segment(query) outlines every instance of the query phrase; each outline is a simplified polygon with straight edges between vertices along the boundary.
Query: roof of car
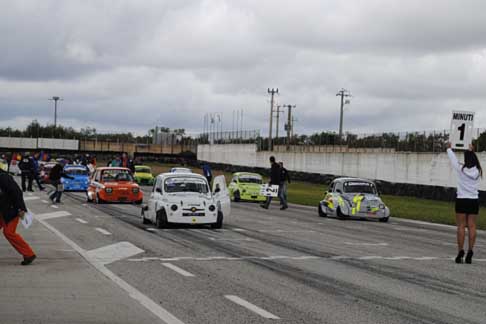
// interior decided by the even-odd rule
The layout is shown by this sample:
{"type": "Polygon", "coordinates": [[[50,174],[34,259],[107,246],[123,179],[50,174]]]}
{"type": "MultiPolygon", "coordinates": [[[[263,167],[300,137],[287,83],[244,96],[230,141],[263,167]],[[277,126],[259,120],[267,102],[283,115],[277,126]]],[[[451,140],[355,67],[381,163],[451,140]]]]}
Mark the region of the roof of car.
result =
{"type": "Polygon", "coordinates": [[[249,175],[263,177],[260,174],[252,172],[238,172],[234,173],[234,176],[238,176],[249,175]]]}
{"type": "Polygon", "coordinates": [[[197,173],[185,173],[179,172],[181,173],[165,172],[167,173],[162,173],[157,176],[158,178],[177,177],[194,177],[206,179],[205,177],[197,173]]]}
{"type": "Polygon", "coordinates": [[[150,168],[150,166],[144,165],[135,165],[135,169],[140,168],[150,168]]]}
{"type": "Polygon", "coordinates": [[[340,177],[342,178],[337,178],[332,182],[339,182],[356,181],[364,182],[375,183],[371,180],[363,178],[345,177],[340,177]]]}
{"type": "Polygon", "coordinates": [[[99,167],[95,170],[105,171],[103,170],[126,170],[130,171],[130,169],[123,167],[99,167]]]}

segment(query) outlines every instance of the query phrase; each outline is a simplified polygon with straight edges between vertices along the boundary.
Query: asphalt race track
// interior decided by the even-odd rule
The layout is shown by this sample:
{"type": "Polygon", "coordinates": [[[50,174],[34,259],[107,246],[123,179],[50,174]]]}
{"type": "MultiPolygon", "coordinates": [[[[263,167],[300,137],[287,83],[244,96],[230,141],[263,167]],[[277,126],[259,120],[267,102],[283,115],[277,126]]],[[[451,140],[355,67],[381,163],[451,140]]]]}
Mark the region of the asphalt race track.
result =
{"type": "Polygon", "coordinates": [[[486,246],[484,233],[480,231],[473,265],[457,265],[452,261],[456,251],[454,228],[392,219],[386,223],[318,218],[316,208],[293,207],[281,212],[276,204],[267,211],[252,203],[232,203],[232,216],[225,219],[223,230],[187,226],[157,229],[152,225],[141,225],[140,206],[109,204],[86,204],[84,193],[64,193],[62,205],[51,205],[45,193],[37,192],[26,196],[28,206],[44,225],[68,242],[100,271],[124,289],[120,293],[132,296],[134,304],[141,303],[148,314],[150,309],[164,323],[340,323],[344,324],[359,323],[452,323],[486,323],[486,246]]]}

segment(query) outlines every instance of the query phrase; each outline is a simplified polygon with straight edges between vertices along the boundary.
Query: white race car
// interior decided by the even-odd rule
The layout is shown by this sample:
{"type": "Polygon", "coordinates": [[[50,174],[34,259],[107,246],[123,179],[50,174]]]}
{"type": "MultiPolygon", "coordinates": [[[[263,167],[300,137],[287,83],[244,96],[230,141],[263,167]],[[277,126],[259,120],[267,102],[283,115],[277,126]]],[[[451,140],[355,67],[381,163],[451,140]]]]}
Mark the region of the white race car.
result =
{"type": "Polygon", "coordinates": [[[343,219],[352,217],[366,219],[377,219],[382,222],[388,222],[390,215],[390,210],[383,202],[379,196],[375,184],[369,180],[357,178],[338,178],[333,181],[329,187],[329,191],[325,193],[325,198],[318,204],[318,212],[321,217],[331,216],[343,219]]]}
{"type": "Polygon", "coordinates": [[[164,173],[156,177],[155,184],[150,195],[147,205],[142,207],[141,217],[144,224],[151,222],[155,224],[158,228],[163,228],[167,226],[171,223],[180,224],[191,224],[196,225],[207,224],[214,228],[222,228],[224,217],[229,217],[231,211],[229,194],[224,176],[219,176],[214,179],[213,184],[213,192],[210,191],[210,187],[205,177],[201,175],[192,173],[164,173]]]}
{"type": "Polygon", "coordinates": [[[180,167],[175,167],[171,168],[170,172],[173,173],[192,173],[192,170],[188,168],[180,167]]]}

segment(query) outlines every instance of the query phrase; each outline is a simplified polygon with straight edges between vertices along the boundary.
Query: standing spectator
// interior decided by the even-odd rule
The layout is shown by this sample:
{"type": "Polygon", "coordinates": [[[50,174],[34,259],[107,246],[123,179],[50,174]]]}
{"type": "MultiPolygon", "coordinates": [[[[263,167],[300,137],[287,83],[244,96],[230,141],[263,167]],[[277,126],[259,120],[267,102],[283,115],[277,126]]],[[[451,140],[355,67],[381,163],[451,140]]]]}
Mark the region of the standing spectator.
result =
{"type": "Polygon", "coordinates": [[[458,254],[455,260],[456,263],[463,263],[465,234],[465,228],[468,227],[468,240],[469,248],[465,259],[465,263],[472,264],[473,250],[476,238],[476,219],[479,212],[479,195],[478,191],[482,175],[482,169],[480,163],[472,145],[470,145],[469,150],[464,152],[464,164],[460,164],[449,142],[447,153],[457,178],[457,196],[455,205],[457,229],[457,234],[458,254]]]}
{"type": "Polygon", "coordinates": [[[73,179],[75,178],[65,173],[64,172],[64,167],[62,162],[58,162],[51,170],[49,176],[51,183],[54,187],[54,191],[49,196],[50,200],[54,203],[61,203],[61,198],[63,190],[61,182],[61,178],[64,177],[69,179],[73,179]]]}
{"type": "Polygon", "coordinates": [[[23,257],[22,265],[28,265],[32,263],[36,257],[36,256],[32,249],[16,231],[17,226],[21,218],[23,218],[27,210],[24,201],[22,192],[12,176],[0,169],[0,229],[3,229],[4,236],[9,242],[23,257]]]}
{"type": "Polygon", "coordinates": [[[40,181],[39,159],[39,153],[35,153],[32,157],[33,164],[34,166],[33,177],[35,180],[40,191],[41,191],[45,190],[40,181]]]}
{"type": "Polygon", "coordinates": [[[291,180],[290,181],[290,176],[287,169],[285,168],[284,167],[283,162],[279,162],[281,173],[280,183],[279,188],[279,192],[280,204],[282,205],[281,210],[284,210],[288,208],[287,200],[287,196],[288,184],[290,184],[291,180]]]}
{"type": "MultiPolygon", "coordinates": [[[[269,160],[271,164],[270,178],[269,185],[280,185],[281,180],[281,173],[280,166],[276,161],[274,156],[271,156],[269,160]]],[[[272,197],[267,197],[266,203],[259,205],[263,208],[268,209],[272,200],[272,197]]],[[[281,202],[282,202],[281,197],[279,197],[281,202]]],[[[282,205],[284,205],[283,202],[282,205]]]]}
{"type": "Polygon", "coordinates": [[[207,180],[209,184],[211,184],[212,178],[212,171],[209,165],[210,164],[204,163],[202,168],[203,170],[203,174],[204,176],[207,180]]]}
{"type": "Polygon", "coordinates": [[[30,158],[28,154],[25,154],[20,162],[18,166],[21,172],[21,176],[22,190],[23,192],[28,191],[33,192],[32,183],[33,185],[34,173],[34,163],[32,158],[30,158]],[[26,181],[28,181],[28,185],[26,187],[26,181]]]}

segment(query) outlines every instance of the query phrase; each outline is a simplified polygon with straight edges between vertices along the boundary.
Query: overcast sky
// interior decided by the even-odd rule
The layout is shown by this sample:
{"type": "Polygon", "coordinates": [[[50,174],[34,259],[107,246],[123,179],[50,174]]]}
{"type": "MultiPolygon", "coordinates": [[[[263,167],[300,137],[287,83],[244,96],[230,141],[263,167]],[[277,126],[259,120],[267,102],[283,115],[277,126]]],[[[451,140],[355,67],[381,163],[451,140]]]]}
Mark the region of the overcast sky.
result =
{"type": "Polygon", "coordinates": [[[233,110],[244,109],[244,129],[260,129],[267,135],[269,111],[268,87],[279,88],[278,104],[295,104],[296,133],[338,129],[340,100],[335,95],[340,88],[349,89],[354,96],[345,111],[345,130],[357,132],[399,131],[445,129],[449,127],[451,111],[457,109],[477,111],[476,127],[486,127],[486,2],[479,0],[406,0],[327,1],[323,0],[175,0],[171,1],[157,0],[88,0],[54,1],[0,0],[0,126],[23,127],[34,118],[43,123],[53,123],[53,103],[47,99],[53,96],[63,96],[59,111],[59,123],[77,128],[90,126],[102,131],[129,131],[144,134],[155,125],[186,129],[192,132],[201,132],[205,113],[223,112],[224,129],[231,129],[233,110]]]}

